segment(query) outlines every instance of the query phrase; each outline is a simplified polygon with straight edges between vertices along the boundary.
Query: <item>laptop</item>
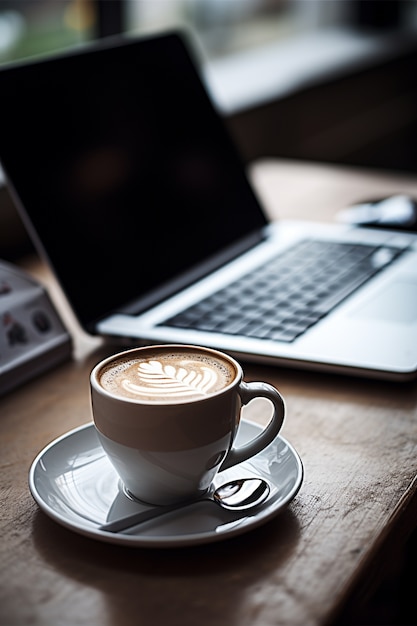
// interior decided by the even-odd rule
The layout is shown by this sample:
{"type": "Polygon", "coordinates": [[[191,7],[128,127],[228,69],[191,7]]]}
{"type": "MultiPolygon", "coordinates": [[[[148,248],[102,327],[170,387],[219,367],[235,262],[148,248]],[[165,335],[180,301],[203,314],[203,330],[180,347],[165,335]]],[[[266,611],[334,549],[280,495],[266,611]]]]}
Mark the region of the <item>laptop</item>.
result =
{"type": "Polygon", "coordinates": [[[33,241],[50,264],[83,330],[127,346],[155,343],[190,343],[221,349],[245,361],[405,381],[415,376],[417,363],[417,235],[341,225],[268,220],[246,176],[236,148],[206,91],[188,34],[169,32],[150,36],[113,38],[60,54],[5,66],[0,70],[0,158],[8,184],[33,241]]]}

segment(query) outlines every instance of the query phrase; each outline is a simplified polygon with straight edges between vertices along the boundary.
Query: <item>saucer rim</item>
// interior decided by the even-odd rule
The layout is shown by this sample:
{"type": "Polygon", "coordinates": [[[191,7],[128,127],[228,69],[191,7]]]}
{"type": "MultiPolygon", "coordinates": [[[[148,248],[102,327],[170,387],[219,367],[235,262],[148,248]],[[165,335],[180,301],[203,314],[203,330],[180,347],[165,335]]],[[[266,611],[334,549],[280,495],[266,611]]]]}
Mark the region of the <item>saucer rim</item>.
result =
{"type": "MultiPolygon", "coordinates": [[[[33,498],[43,512],[54,521],[67,529],[89,538],[112,544],[134,547],[147,548],[175,548],[206,544],[225,540],[243,534],[260,526],[281,513],[295,497],[299,491],[304,479],[304,468],[301,458],[292,445],[283,437],[279,434],[268,446],[274,445],[278,439],[288,448],[288,453],[292,456],[297,469],[294,484],[288,494],[268,507],[264,507],[251,516],[250,522],[243,515],[242,520],[246,520],[246,523],[219,533],[214,530],[202,531],[197,533],[159,536],[131,535],[100,530],[98,522],[97,528],[91,527],[75,521],[71,521],[48,505],[38,490],[35,483],[36,473],[44,455],[64,441],[83,431],[94,430],[94,422],[88,422],[64,433],[53,440],[40,451],[31,464],[28,476],[29,489],[33,498]]],[[[241,419],[241,423],[260,430],[264,427],[259,424],[247,419],[241,419]]],[[[262,457],[263,450],[258,455],[262,457]]]]}

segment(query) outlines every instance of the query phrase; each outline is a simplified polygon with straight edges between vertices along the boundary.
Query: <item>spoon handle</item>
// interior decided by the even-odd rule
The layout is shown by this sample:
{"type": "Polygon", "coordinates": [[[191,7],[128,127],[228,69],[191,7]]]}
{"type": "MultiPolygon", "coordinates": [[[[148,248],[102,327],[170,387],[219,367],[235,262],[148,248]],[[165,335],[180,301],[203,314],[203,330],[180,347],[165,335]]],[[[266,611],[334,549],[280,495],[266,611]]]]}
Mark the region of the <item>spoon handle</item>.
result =
{"type": "Polygon", "coordinates": [[[116,533],[127,529],[141,523],[185,507],[196,502],[193,501],[179,504],[165,505],[159,505],[154,508],[132,514],[127,516],[104,524],[99,526],[99,530],[116,533]]]}

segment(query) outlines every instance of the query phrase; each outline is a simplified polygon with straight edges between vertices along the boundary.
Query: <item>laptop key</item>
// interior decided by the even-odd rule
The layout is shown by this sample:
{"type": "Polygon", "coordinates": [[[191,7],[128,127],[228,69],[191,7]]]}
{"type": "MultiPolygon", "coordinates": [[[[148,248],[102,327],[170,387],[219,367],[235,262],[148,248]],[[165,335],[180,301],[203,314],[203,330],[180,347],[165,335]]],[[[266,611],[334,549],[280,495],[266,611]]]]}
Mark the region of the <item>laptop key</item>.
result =
{"type": "Polygon", "coordinates": [[[166,325],[230,334],[239,334],[260,339],[271,339],[275,341],[291,342],[320,320],[371,277],[400,254],[401,250],[394,247],[380,247],[367,245],[307,240],[282,253],[262,266],[250,272],[248,276],[241,278],[167,321],[166,325]]]}

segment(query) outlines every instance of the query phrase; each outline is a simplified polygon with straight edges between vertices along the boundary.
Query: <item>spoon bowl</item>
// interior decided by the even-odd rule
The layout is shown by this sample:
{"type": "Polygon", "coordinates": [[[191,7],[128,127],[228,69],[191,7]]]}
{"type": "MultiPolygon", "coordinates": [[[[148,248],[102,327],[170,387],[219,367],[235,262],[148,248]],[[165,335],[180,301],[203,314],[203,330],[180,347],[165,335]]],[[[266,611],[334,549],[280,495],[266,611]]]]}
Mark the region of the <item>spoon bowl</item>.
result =
{"type": "Polygon", "coordinates": [[[157,506],[151,509],[132,514],[123,518],[106,523],[99,527],[100,530],[110,532],[117,532],[125,530],[141,523],[161,516],[170,512],[184,508],[192,504],[203,501],[210,501],[215,503],[224,509],[236,511],[246,511],[256,507],[265,501],[269,495],[270,491],[270,487],[266,481],[260,478],[252,477],[233,480],[220,486],[211,494],[203,498],[185,503],[163,506],[157,506]]]}
{"type": "Polygon", "coordinates": [[[213,501],[226,509],[242,511],[255,507],[265,501],[270,492],[270,488],[268,484],[265,480],[258,478],[246,478],[244,479],[239,479],[226,483],[215,490],[212,496],[213,501]]]}

